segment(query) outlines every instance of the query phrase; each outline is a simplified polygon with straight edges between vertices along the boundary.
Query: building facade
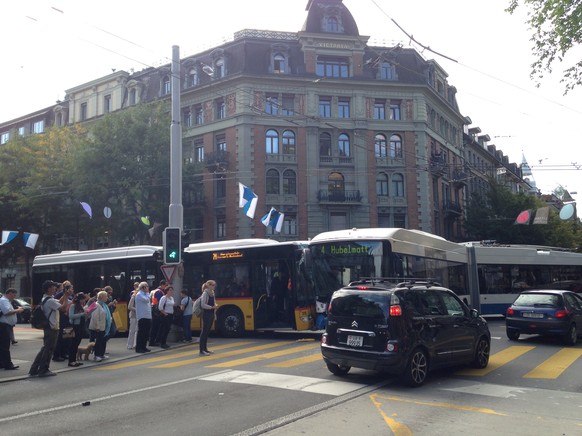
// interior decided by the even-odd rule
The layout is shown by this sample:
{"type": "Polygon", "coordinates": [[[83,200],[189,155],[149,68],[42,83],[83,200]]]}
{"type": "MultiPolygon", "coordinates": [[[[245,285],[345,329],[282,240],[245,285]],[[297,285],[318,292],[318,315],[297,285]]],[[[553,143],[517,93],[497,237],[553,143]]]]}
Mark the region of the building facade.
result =
{"type": "MultiPolygon", "coordinates": [[[[511,185],[512,190],[523,189],[520,168],[507,160],[471,122],[469,117],[462,115],[457,104],[455,87],[448,83],[447,74],[435,60],[427,60],[412,48],[369,45],[369,38],[359,34],[357,23],[341,0],[309,0],[304,27],[296,33],[249,29],[236,32],[232,41],[181,60],[181,117],[184,171],[202,167],[204,171],[183,186],[184,228],[191,231],[191,242],[258,237],[271,237],[282,240],[307,239],[323,231],[355,227],[403,227],[428,231],[452,240],[463,240],[463,219],[465,206],[471,194],[485,191],[490,177],[511,185]],[[250,187],[259,197],[255,219],[248,219],[238,207],[238,182],[250,187]],[[261,224],[260,217],[274,207],[286,215],[281,234],[261,224]]],[[[171,65],[130,73],[121,71],[68,90],[65,101],[39,112],[0,125],[0,137],[4,143],[14,134],[24,134],[21,124],[39,134],[47,126],[86,122],[128,107],[161,100],[171,102],[171,65]],[[42,129],[34,126],[42,120],[42,129]]]]}

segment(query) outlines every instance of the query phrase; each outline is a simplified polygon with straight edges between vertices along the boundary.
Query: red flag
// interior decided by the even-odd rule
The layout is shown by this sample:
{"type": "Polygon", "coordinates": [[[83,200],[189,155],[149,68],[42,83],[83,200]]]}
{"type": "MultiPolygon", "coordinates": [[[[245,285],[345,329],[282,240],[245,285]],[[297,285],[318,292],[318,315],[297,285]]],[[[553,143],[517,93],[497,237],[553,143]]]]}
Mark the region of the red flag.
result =
{"type": "Polygon", "coordinates": [[[531,209],[529,210],[523,211],[519,214],[514,223],[515,224],[522,224],[529,225],[532,215],[532,211],[531,209]]]}

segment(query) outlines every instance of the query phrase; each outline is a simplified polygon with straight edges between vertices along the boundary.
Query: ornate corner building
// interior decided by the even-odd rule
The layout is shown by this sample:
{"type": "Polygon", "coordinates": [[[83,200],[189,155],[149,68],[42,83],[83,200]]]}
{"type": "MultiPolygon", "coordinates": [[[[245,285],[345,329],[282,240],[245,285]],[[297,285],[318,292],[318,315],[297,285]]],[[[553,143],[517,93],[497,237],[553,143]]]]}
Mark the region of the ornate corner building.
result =
{"type": "MultiPolygon", "coordinates": [[[[462,240],[464,209],[471,192],[486,191],[489,177],[502,176],[518,190],[525,186],[518,166],[511,164],[478,128],[470,128],[471,118],[462,115],[456,101],[456,88],[448,83],[447,74],[435,60],[427,60],[412,48],[369,45],[369,37],[360,35],[355,20],[341,0],[308,0],[307,17],[303,28],[296,33],[249,29],[236,32],[231,41],[181,60],[181,99],[184,170],[190,165],[205,169],[196,182],[184,187],[184,227],[193,230],[192,242],[269,236],[282,240],[306,239],[323,231],[355,227],[405,227],[434,233],[451,240],[462,240]],[[250,187],[260,197],[254,221],[247,218],[238,207],[238,182],[250,187]],[[286,215],[281,233],[273,234],[259,220],[272,206],[286,215]]],[[[171,102],[170,64],[133,73],[121,71],[66,91],[66,100],[52,107],[0,125],[0,142],[6,142],[11,134],[41,133],[45,126],[89,122],[111,112],[159,100],[171,102]]]]}

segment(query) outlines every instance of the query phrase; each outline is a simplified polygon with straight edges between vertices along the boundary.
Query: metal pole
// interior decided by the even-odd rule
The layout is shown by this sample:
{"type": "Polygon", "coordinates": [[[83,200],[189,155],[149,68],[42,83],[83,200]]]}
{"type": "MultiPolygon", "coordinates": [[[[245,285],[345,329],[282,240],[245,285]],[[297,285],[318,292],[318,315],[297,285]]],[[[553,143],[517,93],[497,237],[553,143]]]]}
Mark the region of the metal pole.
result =
{"type": "MultiPolygon", "coordinates": [[[[178,46],[172,46],[172,53],[171,76],[171,110],[170,155],[170,194],[169,217],[169,227],[176,227],[183,231],[182,179],[182,140],[181,117],[181,106],[180,93],[181,89],[180,56],[178,46]]],[[[177,270],[172,280],[174,302],[179,301],[183,280],[181,272],[183,271],[182,264],[176,266],[177,270]]],[[[172,324],[171,335],[176,337],[175,339],[181,338],[181,329],[176,329],[174,324],[172,324]]]]}

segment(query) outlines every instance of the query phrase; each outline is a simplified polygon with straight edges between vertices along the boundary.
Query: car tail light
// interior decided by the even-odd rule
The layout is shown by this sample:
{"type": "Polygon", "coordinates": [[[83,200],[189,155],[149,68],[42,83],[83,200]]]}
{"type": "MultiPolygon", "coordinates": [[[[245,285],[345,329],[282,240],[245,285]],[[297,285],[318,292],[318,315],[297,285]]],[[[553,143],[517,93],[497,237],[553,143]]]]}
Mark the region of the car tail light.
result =
{"type": "Polygon", "coordinates": [[[512,316],[514,315],[514,311],[512,307],[509,307],[506,311],[506,315],[508,316],[512,316]]]}
{"type": "Polygon", "coordinates": [[[369,287],[367,286],[357,286],[356,289],[361,290],[369,290],[369,287]]]}
{"type": "Polygon", "coordinates": [[[386,351],[391,352],[398,352],[398,345],[397,343],[389,342],[386,346],[386,351]]]}
{"type": "Polygon", "coordinates": [[[332,305],[331,300],[328,306],[328,307],[327,311],[329,315],[332,311],[331,308],[332,310],[332,305]]]}
{"type": "Polygon", "coordinates": [[[321,344],[326,344],[327,342],[327,334],[323,334],[321,337],[321,344]]]}
{"type": "Polygon", "coordinates": [[[556,310],[555,317],[558,318],[564,318],[568,316],[570,312],[567,310],[558,310],[557,312],[556,310]]]}
{"type": "Polygon", "coordinates": [[[400,305],[396,305],[394,306],[390,306],[389,313],[390,316],[401,316],[402,314],[402,309],[400,305]]]}

